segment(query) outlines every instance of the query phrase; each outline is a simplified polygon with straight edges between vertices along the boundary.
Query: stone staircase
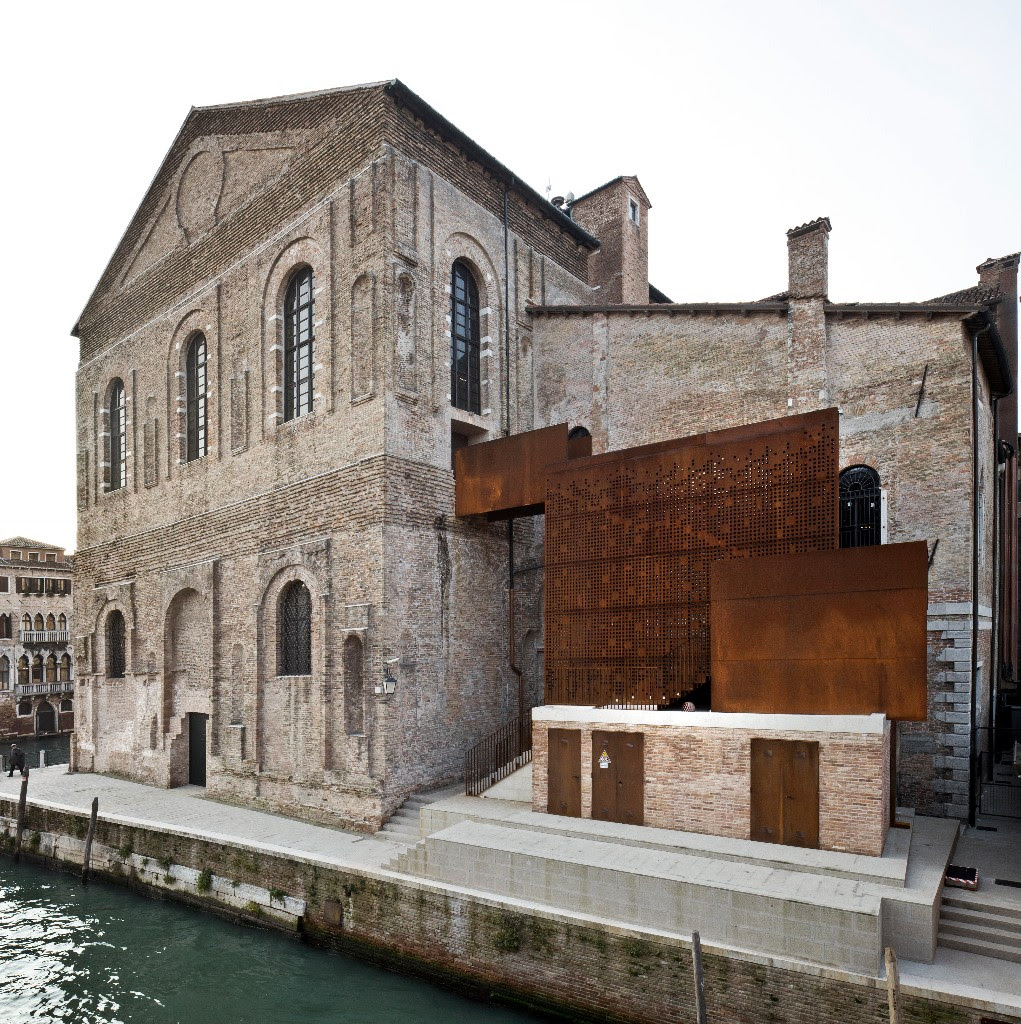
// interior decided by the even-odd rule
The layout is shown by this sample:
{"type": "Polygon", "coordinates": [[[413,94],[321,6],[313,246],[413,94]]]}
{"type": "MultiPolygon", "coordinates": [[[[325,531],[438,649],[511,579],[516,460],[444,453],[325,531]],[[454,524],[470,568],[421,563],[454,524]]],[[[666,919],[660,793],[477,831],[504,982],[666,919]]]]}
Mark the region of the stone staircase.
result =
{"type": "Polygon", "coordinates": [[[983,895],[955,889],[946,889],[943,897],[939,922],[938,940],[939,946],[1021,963],[1021,909],[991,900],[983,895]]]}
{"type": "Polygon", "coordinates": [[[423,808],[462,791],[459,785],[429,792],[414,794],[407,798],[390,817],[376,835],[379,838],[407,845],[413,845],[421,839],[420,815],[423,808]]]}

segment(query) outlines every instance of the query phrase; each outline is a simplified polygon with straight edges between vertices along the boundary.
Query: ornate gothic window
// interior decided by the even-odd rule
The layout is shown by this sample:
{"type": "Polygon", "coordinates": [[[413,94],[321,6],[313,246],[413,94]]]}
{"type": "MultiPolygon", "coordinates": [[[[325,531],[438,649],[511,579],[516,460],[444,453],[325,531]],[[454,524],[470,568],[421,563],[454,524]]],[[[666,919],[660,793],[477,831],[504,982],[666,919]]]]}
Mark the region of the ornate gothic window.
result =
{"type": "Polygon", "coordinates": [[[51,653],[46,660],[45,667],[45,676],[46,682],[57,682],[57,660],[55,655],[51,653]]]}
{"type": "Polygon", "coordinates": [[[476,413],[481,413],[479,299],[476,281],[467,265],[457,260],[452,266],[451,287],[452,296],[451,313],[451,399],[453,406],[476,413]]]}
{"type": "Polygon", "coordinates": [[[124,487],[126,482],[126,407],[124,387],[120,380],[116,380],[111,390],[109,409],[109,483],[108,490],[113,491],[124,487]]]}
{"type": "Polygon", "coordinates": [[[284,676],[311,675],[311,596],[306,586],[301,581],[293,581],[284,588],[280,598],[278,621],[279,635],[279,656],[278,674],[284,676]]]}
{"type": "Polygon", "coordinates": [[[43,631],[45,627],[44,622],[42,615],[37,613],[34,620],[34,630],[39,632],[43,631]]]}
{"type": "Polygon", "coordinates": [[[207,450],[207,395],[206,340],[200,332],[191,338],[186,357],[186,460],[191,461],[204,457],[207,450]]]}
{"type": "Polygon", "coordinates": [[[27,612],[23,616],[21,625],[22,631],[32,631],[32,621],[31,617],[27,612]]]}
{"type": "Polygon", "coordinates": [[[46,618],[45,626],[46,630],[52,631],[56,629],[56,621],[52,613],[49,613],[46,618]]]}
{"type": "Polygon", "coordinates": [[[120,611],[115,609],[108,615],[106,623],[106,660],[107,676],[111,678],[124,678],[126,669],[125,648],[125,624],[123,615],[120,611]]]}
{"type": "Polygon", "coordinates": [[[0,656],[0,688],[4,689],[8,689],[10,684],[10,662],[7,656],[0,656]]]}
{"type": "Polygon", "coordinates": [[[877,545],[881,543],[881,498],[880,477],[874,469],[865,465],[856,465],[843,470],[839,478],[839,544],[843,548],[877,545]]]}
{"type": "Polygon", "coordinates": [[[12,638],[12,619],[10,615],[4,614],[0,616],[0,639],[8,639],[12,638]]]}
{"type": "Polygon", "coordinates": [[[65,653],[60,660],[59,669],[59,681],[71,681],[71,676],[72,664],[70,655],[65,653]]]}
{"type": "Polygon", "coordinates": [[[29,662],[27,656],[23,654],[18,662],[18,679],[17,681],[19,685],[27,685],[30,681],[30,675],[29,662]]]}
{"type": "Polygon", "coordinates": [[[58,629],[61,631],[67,631],[67,618],[65,614],[61,613],[58,619],[58,629]]]}
{"type": "Polygon", "coordinates": [[[284,308],[284,420],[291,420],[310,413],[313,408],[313,357],[314,315],[313,278],[312,270],[307,267],[296,272],[292,278],[286,293],[284,308]]]}
{"type": "Polygon", "coordinates": [[[32,660],[32,683],[40,683],[44,682],[44,666],[42,656],[37,654],[32,660]]]}

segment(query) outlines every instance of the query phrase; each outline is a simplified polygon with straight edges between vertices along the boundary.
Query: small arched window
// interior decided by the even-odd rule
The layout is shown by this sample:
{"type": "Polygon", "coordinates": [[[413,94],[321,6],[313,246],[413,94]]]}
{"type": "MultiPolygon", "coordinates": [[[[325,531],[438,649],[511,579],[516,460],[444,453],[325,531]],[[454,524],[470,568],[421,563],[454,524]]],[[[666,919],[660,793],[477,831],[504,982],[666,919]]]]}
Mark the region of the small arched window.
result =
{"type": "Polygon", "coordinates": [[[197,333],[191,338],[186,355],[186,460],[191,461],[204,457],[207,449],[207,392],[206,341],[202,333],[197,333]]]}
{"type": "Polygon", "coordinates": [[[278,674],[284,676],[311,675],[311,596],[306,586],[301,581],[293,581],[286,586],[281,595],[279,609],[279,659],[278,674]]]}
{"type": "Polygon", "coordinates": [[[30,671],[28,657],[24,655],[18,660],[18,685],[27,685],[30,681],[30,671]]]}
{"type": "Polygon", "coordinates": [[[877,545],[882,542],[882,496],[879,473],[867,465],[856,465],[843,470],[839,477],[839,541],[841,549],[877,545]]]}
{"type": "Polygon", "coordinates": [[[32,683],[40,683],[44,682],[44,665],[42,656],[37,654],[32,660],[32,683]]]}
{"type": "Polygon", "coordinates": [[[11,616],[7,614],[0,615],[0,639],[8,639],[12,638],[12,620],[11,616]]]}
{"type": "Polygon", "coordinates": [[[4,655],[0,657],[0,688],[4,689],[8,689],[10,684],[10,662],[7,656],[4,655]]]}
{"type": "Polygon", "coordinates": [[[460,260],[453,263],[451,279],[451,400],[453,406],[476,413],[481,413],[479,297],[477,284],[470,268],[460,260]]]}
{"type": "Polygon", "coordinates": [[[71,680],[72,663],[70,655],[65,653],[60,660],[59,669],[59,681],[66,682],[71,680]]]}
{"type": "Polygon", "coordinates": [[[109,407],[109,491],[124,488],[126,481],[126,406],[124,385],[118,378],[112,386],[109,407]]]}
{"type": "Polygon", "coordinates": [[[106,648],[107,676],[111,678],[124,678],[126,666],[125,651],[125,624],[123,615],[120,611],[115,609],[108,615],[106,623],[106,648]]]}
{"type": "Polygon", "coordinates": [[[58,618],[58,629],[61,631],[67,631],[67,618],[65,614],[61,613],[58,618]]]}
{"type": "Polygon", "coordinates": [[[314,384],[313,361],[314,314],[313,277],[311,268],[306,267],[294,273],[286,292],[284,307],[284,420],[291,420],[310,413],[313,408],[313,388],[314,384]]]}

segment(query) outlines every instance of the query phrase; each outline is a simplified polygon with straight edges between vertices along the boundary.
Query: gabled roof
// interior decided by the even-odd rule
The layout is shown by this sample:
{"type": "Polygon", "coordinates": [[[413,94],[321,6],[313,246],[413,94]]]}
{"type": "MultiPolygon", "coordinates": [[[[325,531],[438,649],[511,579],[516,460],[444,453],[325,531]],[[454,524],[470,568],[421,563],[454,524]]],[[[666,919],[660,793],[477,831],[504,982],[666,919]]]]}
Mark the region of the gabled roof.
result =
{"type": "Polygon", "coordinates": [[[0,547],[11,547],[16,549],[25,548],[32,548],[41,550],[56,551],[64,550],[58,546],[48,544],[27,538],[23,536],[17,536],[0,540],[0,547]]]}
{"type": "Polygon", "coordinates": [[[619,175],[612,179],[574,199],[572,205],[622,182],[627,184],[641,199],[647,208],[651,209],[652,205],[637,176],[631,175],[619,175]]]}

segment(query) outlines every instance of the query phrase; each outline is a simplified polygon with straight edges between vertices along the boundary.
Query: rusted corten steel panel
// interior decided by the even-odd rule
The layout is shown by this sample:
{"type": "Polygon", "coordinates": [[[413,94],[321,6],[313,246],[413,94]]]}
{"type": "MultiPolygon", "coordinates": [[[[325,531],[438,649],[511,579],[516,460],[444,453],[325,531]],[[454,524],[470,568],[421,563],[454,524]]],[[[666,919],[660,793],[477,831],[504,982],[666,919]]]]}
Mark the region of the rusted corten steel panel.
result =
{"type": "Polygon", "coordinates": [[[920,542],[764,557],[714,564],[711,573],[712,703],[713,711],[816,714],[853,714],[884,713],[892,720],[925,721],[926,713],[927,546],[920,542]]]}
{"type": "Polygon", "coordinates": [[[581,437],[568,440],[568,424],[560,424],[465,447],[455,452],[455,514],[459,516],[486,515],[493,519],[542,513],[545,501],[547,468],[574,458],[591,455],[592,437],[581,437]]]}
{"type": "Polygon", "coordinates": [[[834,409],[575,460],[548,470],[545,525],[546,701],[555,704],[670,704],[708,680],[710,669],[710,565],[718,560],[836,548],[837,543],[838,415],[834,409]]]}

